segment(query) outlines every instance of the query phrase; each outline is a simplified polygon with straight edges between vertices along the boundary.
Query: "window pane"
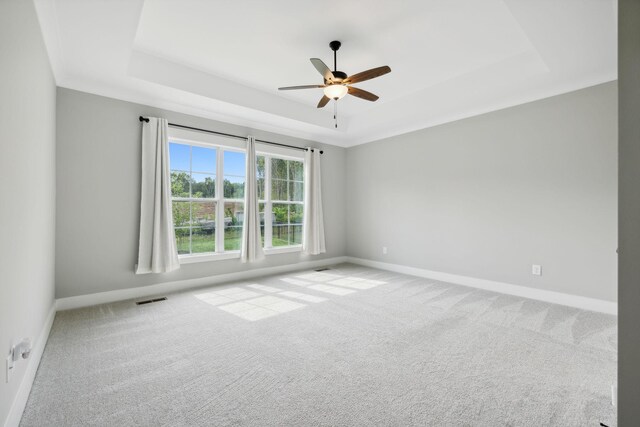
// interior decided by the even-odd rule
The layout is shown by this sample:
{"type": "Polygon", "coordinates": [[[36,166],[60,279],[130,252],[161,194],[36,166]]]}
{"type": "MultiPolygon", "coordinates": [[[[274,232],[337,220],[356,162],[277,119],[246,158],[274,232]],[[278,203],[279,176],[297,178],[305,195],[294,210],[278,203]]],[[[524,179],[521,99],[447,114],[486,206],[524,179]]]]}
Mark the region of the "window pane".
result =
{"type": "Polygon", "coordinates": [[[224,228],[225,232],[224,239],[224,247],[225,251],[230,250],[240,250],[242,230],[242,226],[244,219],[244,202],[226,202],[224,205],[224,228]]]}
{"type": "Polygon", "coordinates": [[[241,177],[245,177],[245,153],[240,152],[228,151],[224,151],[224,175],[232,175],[241,177]]]}
{"type": "Polygon", "coordinates": [[[291,239],[291,244],[293,245],[297,245],[302,244],[302,225],[293,225],[295,226],[291,226],[291,231],[290,235],[291,239]]]}
{"type": "Polygon", "coordinates": [[[288,210],[289,206],[286,204],[278,204],[274,203],[272,206],[273,214],[273,224],[288,224],[288,210]]]}
{"type": "Polygon", "coordinates": [[[215,198],[215,175],[203,174],[197,173],[193,173],[191,183],[191,197],[196,198],[215,198]]]}
{"type": "Polygon", "coordinates": [[[264,247],[265,235],[265,203],[259,203],[259,211],[260,225],[260,229],[262,244],[264,247]]]}
{"type": "Polygon", "coordinates": [[[200,253],[215,252],[215,234],[213,231],[198,227],[192,227],[192,239],[191,243],[192,253],[200,253]]]}
{"type": "Polygon", "coordinates": [[[303,179],[303,163],[299,161],[288,161],[289,165],[289,179],[291,180],[302,181],[303,179]]]}
{"type": "Polygon", "coordinates": [[[275,225],[274,223],[272,230],[272,247],[286,246],[290,245],[289,244],[289,225],[275,225]]]}
{"type": "Polygon", "coordinates": [[[224,197],[230,199],[244,199],[244,189],[245,181],[244,177],[228,176],[225,174],[224,181],[224,197]]]}
{"type": "Polygon", "coordinates": [[[190,221],[190,202],[179,202],[174,201],[172,204],[172,209],[173,223],[175,227],[188,226],[190,221]]]}
{"type": "Polygon", "coordinates": [[[241,245],[242,227],[240,226],[225,226],[225,238],[224,242],[225,246],[224,247],[225,251],[233,251],[241,249],[241,245]]]}
{"type": "Polygon", "coordinates": [[[224,202],[224,217],[225,225],[239,225],[241,226],[244,220],[244,202],[224,202]]]}
{"type": "Polygon", "coordinates": [[[216,202],[192,202],[192,225],[197,226],[202,228],[203,232],[213,233],[215,229],[215,220],[216,216],[215,213],[216,202]]]}
{"type": "Polygon", "coordinates": [[[197,172],[211,174],[215,175],[216,169],[216,151],[215,149],[196,146],[192,146],[191,172],[197,172]]]}
{"type": "Polygon", "coordinates": [[[275,158],[271,158],[271,174],[272,178],[277,179],[287,179],[287,165],[285,160],[275,158]]]}
{"type": "Polygon", "coordinates": [[[188,145],[173,143],[169,143],[170,169],[174,170],[190,171],[190,146],[188,145]]]}
{"type": "Polygon", "coordinates": [[[288,200],[287,195],[287,181],[281,180],[273,179],[271,189],[271,200],[277,200],[284,201],[288,200]]]}
{"type": "Polygon", "coordinates": [[[265,196],[265,156],[258,156],[257,159],[257,192],[259,200],[264,200],[265,196]]]}
{"type": "Polygon", "coordinates": [[[289,185],[289,197],[291,197],[287,200],[294,201],[303,201],[303,183],[299,182],[291,182],[290,180],[289,185]]]}
{"type": "Polygon", "coordinates": [[[257,190],[258,200],[265,200],[265,182],[264,178],[258,178],[257,183],[257,190]]]}
{"type": "Polygon", "coordinates": [[[289,223],[292,224],[302,224],[303,220],[303,205],[299,204],[292,204],[288,206],[290,211],[289,218],[289,223]]]}
{"type": "Polygon", "coordinates": [[[176,228],[175,231],[178,254],[189,254],[190,252],[189,244],[190,238],[190,228],[176,228]]]}
{"type": "Polygon", "coordinates": [[[173,197],[189,197],[190,185],[191,179],[189,176],[188,172],[183,172],[171,171],[171,188],[173,197]]]}

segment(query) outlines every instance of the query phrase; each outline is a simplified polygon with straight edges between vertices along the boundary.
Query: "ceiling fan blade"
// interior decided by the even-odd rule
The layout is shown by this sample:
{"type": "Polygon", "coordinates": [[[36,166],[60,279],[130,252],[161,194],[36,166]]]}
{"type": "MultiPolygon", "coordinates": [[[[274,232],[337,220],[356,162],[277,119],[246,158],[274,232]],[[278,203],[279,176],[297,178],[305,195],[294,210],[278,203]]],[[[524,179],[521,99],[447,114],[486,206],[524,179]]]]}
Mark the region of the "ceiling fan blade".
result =
{"type": "Polygon", "coordinates": [[[310,60],[314,66],[323,77],[325,81],[331,81],[334,79],[334,75],[324,62],[318,58],[310,58],[310,60]]]}
{"type": "Polygon", "coordinates": [[[330,100],[330,98],[323,96],[319,102],[317,106],[317,108],[323,108],[330,100]]]}
{"type": "Polygon", "coordinates": [[[348,89],[348,94],[365,100],[374,102],[375,101],[379,99],[380,98],[376,95],[367,91],[357,88],[349,86],[348,89]]]}
{"type": "Polygon", "coordinates": [[[351,76],[346,79],[343,83],[352,84],[372,79],[383,75],[392,71],[388,65],[379,67],[364,71],[351,76]]]}
{"type": "Polygon", "coordinates": [[[324,85],[302,85],[304,86],[300,86],[282,87],[278,88],[278,90],[292,90],[305,89],[318,88],[322,88],[326,86],[324,85]]]}

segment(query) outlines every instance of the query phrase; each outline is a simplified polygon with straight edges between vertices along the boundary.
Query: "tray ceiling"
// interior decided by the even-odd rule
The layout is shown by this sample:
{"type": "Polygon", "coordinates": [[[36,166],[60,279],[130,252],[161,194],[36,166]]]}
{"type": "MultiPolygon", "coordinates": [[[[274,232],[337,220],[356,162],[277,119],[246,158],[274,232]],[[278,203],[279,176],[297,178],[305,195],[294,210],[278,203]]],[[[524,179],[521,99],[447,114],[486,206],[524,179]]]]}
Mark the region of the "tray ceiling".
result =
{"type": "Polygon", "coordinates": [[[83,0],[35,0],[54,72],[60,86],[342,146],[350,146],[602,83],[616,79],[616,3],[612,0],[450,0],[409,0],[401,3],[384,1],[342,1],[339,10],[328,9],[324,3],[294,0],[214,2],[198,0],[83,0]],[[321,78],[309,61],[309,57],[319,57],[332,67],[332,53],[327,44],[335,38],[343,43],[338,55],[338,68],[350,74],[386,64],[394,70],[388,75],[355,85],[381,96],[375,104],[348,96],[338,102],[339,130],[333,129],[332,104],[321,110],[314,107],[322,95],[321,89],[279,92],[276,87],[303,84],[321,84],[321,78]]]}

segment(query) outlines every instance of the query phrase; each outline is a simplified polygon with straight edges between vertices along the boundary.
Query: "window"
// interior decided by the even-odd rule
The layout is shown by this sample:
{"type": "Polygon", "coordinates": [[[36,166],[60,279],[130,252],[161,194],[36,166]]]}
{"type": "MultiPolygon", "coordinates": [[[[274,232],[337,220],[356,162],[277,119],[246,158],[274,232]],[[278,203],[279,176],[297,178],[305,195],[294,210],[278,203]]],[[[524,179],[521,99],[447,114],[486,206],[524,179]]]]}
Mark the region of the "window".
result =
{"type": "MultiPolygon", "coordinates": [[[[191,255],[238,254],[241,247],[242,226],[244,222],[245,152],[237,146],[230,146],[170,138],[170,159],[173,218],[179,255],[183,258],[191,255]]],[[[265,249],[298,248],[302,242],[303,192],[303,160],[274,154],[259,153],[257,159],[258,191],[262,239],[265,249]]]]}
{"type": "Polygon", "coordinates": [[[303,162],[300,160],[286,159],[269,155],[264,156],[258,156],[257,162],[258,174],[258,194],[260,201],[260,206],[263,240],[265,248],[271,248],[302,245],[303,193],[304,188],[303,179],[303,162]],[[271,215],[264,215],[265,211],[271,215]]]}

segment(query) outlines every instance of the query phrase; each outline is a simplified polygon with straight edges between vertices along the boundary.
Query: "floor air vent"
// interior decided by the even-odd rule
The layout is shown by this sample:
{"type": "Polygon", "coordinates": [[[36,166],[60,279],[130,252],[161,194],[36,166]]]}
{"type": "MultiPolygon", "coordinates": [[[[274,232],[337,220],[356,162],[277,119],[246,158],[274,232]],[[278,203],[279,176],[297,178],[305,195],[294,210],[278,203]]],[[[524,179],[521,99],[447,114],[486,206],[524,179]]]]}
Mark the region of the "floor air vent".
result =
{"type": "Polygon", "coordinates": [[[158,302],[167,300],[167,298],[165,297],[159,297],[161,298],[156,298],[148,300],[140,301],[136,302],[136,305],[141,305],[158,302]]]}
{"type": "Polygon", "coordinates": [[[316,269],[313,271],[319,272],[329,270],[331,269],[328,267],[324,267],[322,268],[316,269]]]}

